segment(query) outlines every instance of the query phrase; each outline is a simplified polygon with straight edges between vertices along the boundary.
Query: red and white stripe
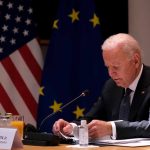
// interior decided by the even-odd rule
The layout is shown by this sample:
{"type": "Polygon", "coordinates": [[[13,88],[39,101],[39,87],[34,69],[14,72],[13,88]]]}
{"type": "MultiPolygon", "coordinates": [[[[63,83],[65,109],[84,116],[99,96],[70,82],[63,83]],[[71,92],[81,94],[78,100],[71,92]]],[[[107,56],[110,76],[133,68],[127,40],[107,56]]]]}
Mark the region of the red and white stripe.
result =
{"type": "Polygon", "coordinates": [[[2,113],[6,112],[10,112],[14,114],[20,114],[24,115],[25,121],[27,123],[32,123],[34,126],[36,123],[37,107],[39,95],[38,91],[39,91],[40,86],[41,76],[43,64],[43,60],[41,50],[38,43],[36,39],[33,39],[33,40],[29,42],[25,45],[0,62],[0,112],[2,113]]]}

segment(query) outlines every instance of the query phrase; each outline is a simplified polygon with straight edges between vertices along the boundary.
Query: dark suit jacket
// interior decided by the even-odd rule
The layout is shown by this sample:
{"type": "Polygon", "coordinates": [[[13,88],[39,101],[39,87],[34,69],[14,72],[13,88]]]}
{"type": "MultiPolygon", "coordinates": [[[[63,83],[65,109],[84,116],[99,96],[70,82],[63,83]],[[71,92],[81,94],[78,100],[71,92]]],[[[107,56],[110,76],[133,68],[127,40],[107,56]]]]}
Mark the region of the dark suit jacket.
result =
{"type": "MultiPolygon", "coordinates": [[[[150,112],[149,114],[150,108],[150,67],[144,66],[142,74],[137,86],[133,99],[130,112],[129,121],[115,122],[116,125],[117,139],[129,138],[142,137],[150,137],[150,122],[148,121],[150,118],[150,112]]],[[[117,86],[115,82],[111,79],[106,82],[106,83],[102,92],[102,95],[94,105],[91,110],[87,113],[86,117],[91,120],[94,119],[98,119],[108,121],[118,120],[119,116],[119,109],[122,97],[124,93],[124,89],[120,87],[117,86]]]]}

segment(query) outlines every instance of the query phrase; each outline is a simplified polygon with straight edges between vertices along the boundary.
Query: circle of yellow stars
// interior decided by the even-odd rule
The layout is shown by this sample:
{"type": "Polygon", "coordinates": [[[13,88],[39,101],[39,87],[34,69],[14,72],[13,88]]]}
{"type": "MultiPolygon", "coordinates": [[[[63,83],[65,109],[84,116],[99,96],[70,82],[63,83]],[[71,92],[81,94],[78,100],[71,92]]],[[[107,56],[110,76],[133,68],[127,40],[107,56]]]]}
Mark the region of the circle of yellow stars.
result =
{"type": "MultiPolygon", "coordinates": [[[[76,115],[76,119],[79,119],[80,117],[84,117],[84,114],[85,108],[81,108],[78,106],[77,106],[75,111],[71,112],[76,115]]],[[[53,105],[49,106],[49,109],[50,107],[53,111],[54,112],[60,111],[61,113],[61,110],[62,112],[61,107],[63,103],[59,103],[55,100],[54,99],[53,105]]],[[[43,89],[44,91],[44,86],[41,86],[39,89],[39,94],[42,96],[44,96],[44,92],[43,89]]]]}
{"type": "MultiPolygon", "coordinates": [[[[68,16],[70,19],[71,17],[71,22],[74,23],[75,21],[79,21],[80,20],[79,16],[80,12],[74,9],[72,9],[72,11],[68,16]]],[[[77,119],[84,116],[84,114],[85,108],[81,108],[78,106],[77,106],[75,111],[73,111],[73,115],[74,114],[76,115],[76,119],[77,119]]],[[[59,103],[55,100],[54,99],[53,105],[49,106],[49,109],[50,107],[53,111],[54,112],[61,111],[61,109],[62,103],[59,103]]],[[[88,20],[90,21],[88,22],[91,22],[93,26],[94,29],[97,25],[100,25],[100,23],[99,19],[95,13],[94,13],[92,18],[88,20]]],[[[59,24],[58,26],[59,20],[60,19],[56,19],[55,21],[54,19],[53,25],[53,29],[59,29],[59,24]]],[[[39,94],[43,96],[44,96],[44,91],[43,93],[44,88],[43,86],[39,88],[39,94]]]]}
{"type": "MultiPolygon", "coordinates": [[[[75,10],[73,7],[72,11],[68,16],[70,19],[71,17],[71,22],[74,23],[75,21],[79,21],[80,20],[79,16],[80,12],[75,10]]],[[[91,22],[93,26],[94,29],[97,25],[100,25],[99,17],[94,13],[92,18],[88,20],[90,21],[88,22],[91,22]]],[[[58,29],[59,28],[58,23],[59,23],[59,19],[55,19],[57,20],[54,20],[53,25],[53,29],[58,29]]]]}

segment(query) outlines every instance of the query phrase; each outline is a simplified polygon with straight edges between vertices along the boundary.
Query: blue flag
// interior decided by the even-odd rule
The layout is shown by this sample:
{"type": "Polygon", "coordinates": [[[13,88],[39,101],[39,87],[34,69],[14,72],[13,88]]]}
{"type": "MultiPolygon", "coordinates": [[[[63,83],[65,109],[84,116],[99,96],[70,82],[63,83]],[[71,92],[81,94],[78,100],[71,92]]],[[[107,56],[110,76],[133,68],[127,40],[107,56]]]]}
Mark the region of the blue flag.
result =
{"type": "Polygon", "coordinates": [[[100,20],[96,14],[94,5],[93,0],[59,0],[60,4],[58,10],[58,15],[54,21],[53,26],[53,32],[50,41],[46,57],[44,69],[43,74],[43,79],[42,84],[40,90],[40,94],[38,116],[37,125],[43,131],[51,132],[51,128],[53,124],[57,119],[62,118],[68,121],[79,119],[85,115],[100,95],[102,86],[108,77],[107,71],[104,65],[102,57],[101,48],[102,40],[100,24],[100,20]],[[90,95],[86,97],[83,97],[71,104],[63,110],[59,109],[76,97],[80,95],[82,91],[87,89],[90,91],[90,95]],[[43,122],[42,122],[45,117],[50,114],[55,113],[53,112],[58,112],[43,122]]]}

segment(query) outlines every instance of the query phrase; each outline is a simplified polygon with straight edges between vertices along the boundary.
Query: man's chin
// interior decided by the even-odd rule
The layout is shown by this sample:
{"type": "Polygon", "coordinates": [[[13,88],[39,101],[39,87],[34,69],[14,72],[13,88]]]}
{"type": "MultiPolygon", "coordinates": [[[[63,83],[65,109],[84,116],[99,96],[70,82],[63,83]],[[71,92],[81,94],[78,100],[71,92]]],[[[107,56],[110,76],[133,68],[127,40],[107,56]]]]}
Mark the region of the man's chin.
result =
{"type": "Polygon", "coordinates": [[[119,82],[116,82],[117,86],[122,87],[124,88],[125,86],[119,82]]]}

